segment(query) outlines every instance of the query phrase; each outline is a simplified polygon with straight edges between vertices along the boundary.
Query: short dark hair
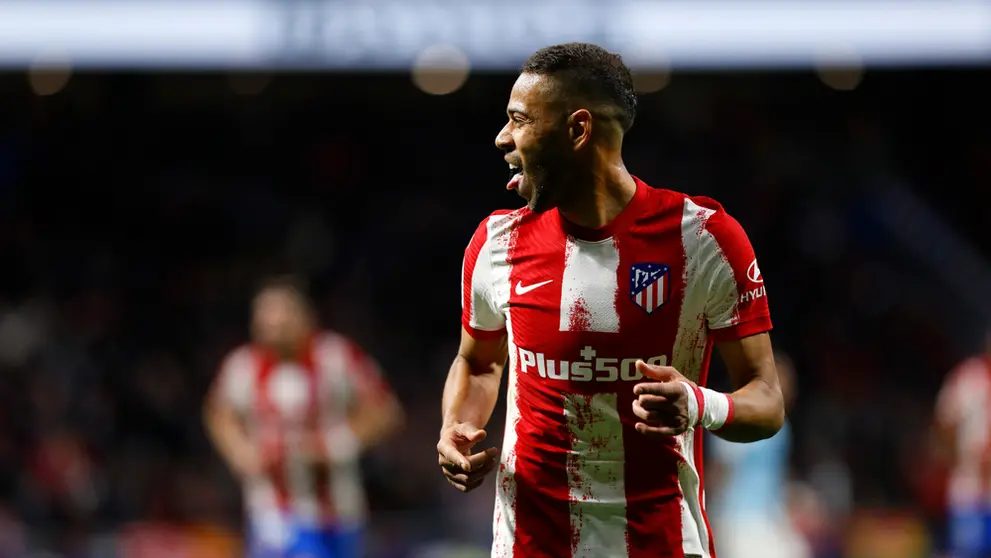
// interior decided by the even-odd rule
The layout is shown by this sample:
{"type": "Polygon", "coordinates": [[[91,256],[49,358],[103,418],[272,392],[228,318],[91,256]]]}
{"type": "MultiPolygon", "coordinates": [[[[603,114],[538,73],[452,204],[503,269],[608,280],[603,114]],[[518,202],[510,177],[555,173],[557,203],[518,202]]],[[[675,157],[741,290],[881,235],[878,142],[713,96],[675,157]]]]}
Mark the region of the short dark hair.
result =
{"type": "Polygon", "coordinates": [[[300,276],[291,274],[286,274],[282,275],[276,275],[264,278],[259,284],[256,290],[256,297],[267,291],[279,291],[287,293],[298,300],[305,311],[310,312],[315,311],[315,306],[310,296],[308,283],[306,279],[300,276]]]}
{"type": "Polygon", "coordinates": [[[523,66],[520,72],[559,77],[572,93],[595,102],[606,103],[613,106],[624,131],[628,131],[635,120],[637,104],[637,100],[631,72],[620,56],[593,44],[573,42],[545,47],[532,54],[523,66]]]}

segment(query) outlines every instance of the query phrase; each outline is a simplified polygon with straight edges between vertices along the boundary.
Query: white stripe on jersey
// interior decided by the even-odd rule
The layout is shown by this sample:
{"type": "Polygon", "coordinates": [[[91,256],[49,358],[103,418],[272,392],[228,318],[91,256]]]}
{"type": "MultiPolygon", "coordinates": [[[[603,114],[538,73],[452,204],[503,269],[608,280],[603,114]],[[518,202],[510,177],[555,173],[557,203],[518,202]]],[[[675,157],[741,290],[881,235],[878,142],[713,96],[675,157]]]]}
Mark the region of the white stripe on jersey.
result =
{"type": "Polygon", "coordinates": [[[564,394],[564,411],[573,443],[567,462],[570,502],[572,558],[599,558],[605,549],[625,549],[627,545],[625,466],[624,446],[622,436],[616,436],[622,429],[615,393],[600,393],[591,396],[564,394]]]}
{"type": "Polygon", "coordinates": [[[562,289],[560,319],[560,331],[619,332],[620,319],[616,303],[619,286],[616,278],[619,265],[619,251],[614,238],[599,242],[587,242],[568,237],[566,241],[564,270],[562,280],[562,289]]]}
{"type": "MultiPolygon", "coordinates": [[[[684,295],[677,334],[674,346],[680,348],[672,356],[672,367],[691,376],[691,371],[701,370],[706,350],[707,337],[699,334],[707,327],[704,320],[709,285],[701,283],[698,278],[707,277],[705,270],[714,263],[711,259],[723,257],[716,240],[705,228],[706,220],[715,212],[697,205],[686,198],[682,218],[682,241],[686,256],[684,271],[684,295]]],[[[681,446],[687,465],[679,468],[679,484],[685,497],[681,500],[682,510],[683,547],[685,553],[709,558],[709,534],[702,515],[702,504],[704,500],[696,462],[694,430],[681,435],[681,446]]],[[[688,377],[693,381],[699,381],[698,377],[688,377]]]]}

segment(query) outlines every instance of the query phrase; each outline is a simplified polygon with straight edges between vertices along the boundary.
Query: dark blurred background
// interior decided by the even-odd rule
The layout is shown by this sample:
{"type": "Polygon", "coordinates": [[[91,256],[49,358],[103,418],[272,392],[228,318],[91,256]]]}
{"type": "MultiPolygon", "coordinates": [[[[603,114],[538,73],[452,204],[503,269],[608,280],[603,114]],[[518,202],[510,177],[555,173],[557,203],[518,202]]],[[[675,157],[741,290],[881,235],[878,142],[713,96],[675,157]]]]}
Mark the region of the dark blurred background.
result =
{"type": "MultiPolygon", "coordinates": [[[[494,209],[521,205],[505,188],[505,164],[493,144],[515,73],[472,73],[459,89],[451,74],[411,78],[408,73],[105,73],[44,70],[0,75],[0,447],[0,557],[25,556],[42,549],[73,557],[124,555],[128,544],[152,544],[134,555],[154,557],[154,545],[189,544],[185,556],[227,556],[236,547],[241,518],[238,487],[204,438],[200,406],[223,354],[246,339],[248,301],[259,278],[288,270],[310,278],[325,324],[354,337],[379,360],[407,409],[407,428],[399,440],[375,451],[366,459],[374,556],[404,556],[441,544],[485,550],[490,541],[492,489],[463,495],[448,488],[434,465],[441,389],[458,338],[461,253],[477,223],[494,209]]],[[[744,225],[761,260],[775,324],[774,343],[795,359],[800,395],[794,410],[794,488],[804,497],[793,513],[822,556],[927,556],[942,543],[945,474],[930,457],[927,438],[934,395],[947,369],[979,349],[984,328],[991,323],[991,235],[987,227],[991,140],[986,69],[847,70],[697,72],[656,70],[638,73],[641,112],[625,146],[628,168],[651,185],[715,197],[744,225]],[[872,550],[896,534],[914,549],[911,555],[872,550]]],[[[501,432],[502,409],[488,430],[501,432]]]]}

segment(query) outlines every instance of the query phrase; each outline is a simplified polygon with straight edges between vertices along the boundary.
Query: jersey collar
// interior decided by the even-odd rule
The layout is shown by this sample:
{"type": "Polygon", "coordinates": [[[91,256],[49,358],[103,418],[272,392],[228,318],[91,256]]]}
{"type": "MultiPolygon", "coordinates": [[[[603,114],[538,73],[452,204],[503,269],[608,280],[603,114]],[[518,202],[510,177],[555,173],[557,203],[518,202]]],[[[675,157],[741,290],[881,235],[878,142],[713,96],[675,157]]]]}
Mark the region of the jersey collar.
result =
{"type": "Polygon", "coordinates": [[[637,177],[633,176],[636,186],[635,195],[617,217],[602,227],[594,229],[589,229],[573,223],[564,218],[559,211],[555,209],[562,229],[569,235],[581,240],[592,242],[598,242],[612,237],[621,231],[629,227],[641,213],[646,201],[648,186],[637,177]]]}

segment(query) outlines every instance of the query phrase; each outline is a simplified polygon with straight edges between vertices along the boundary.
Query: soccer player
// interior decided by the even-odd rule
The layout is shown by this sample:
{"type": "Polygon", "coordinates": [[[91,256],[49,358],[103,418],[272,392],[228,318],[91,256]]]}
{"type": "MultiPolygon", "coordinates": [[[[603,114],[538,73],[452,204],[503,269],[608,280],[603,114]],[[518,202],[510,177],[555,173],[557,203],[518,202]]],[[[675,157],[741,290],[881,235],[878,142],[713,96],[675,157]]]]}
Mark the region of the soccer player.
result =
{"type": "MultiPolygon", "coordinates": [[[[795,529],[788,514],[789,462],[792,438],[791,430],[786,422],[783,428],[771,438],[750,444],[737,444],[715,437],[710,442],[711,455],[720,472],[719,497],[712,515],[721,543],[720,558],[807,558],[812,555],[809,545],[795,529]]],[[[775,356],[777,370],[786,408],[793,403],[795,376],[791,358],[778,352],[775,356]]]]}
{"type": "Polygon", "coordinates": [[[950,550],[952,558],[983,558],[991,555],[991,329],[986,336],[984,354],[965,359],[947,376],[937,399],[935,413],[935,442],[950,467],[950,481],[948,494],[950,550]]]}
{"type": "Polygon", "coordinates": [[[517,558],[608,557],[713,557],[715,551],[704,508],[701,428],[740,443],[768,438],[781,428],[785,415],[769,335],[771,325],[762,276],[744,229],[713,200],[650,187],[626,171],[621,154],[623,139],[635,119],[636,100],[630,71],[617,56],[591,44],[566,44],[540,49],[527,60],[511,92],[507,110],[508,122],[495,139],[512,173],[507,186],[527,202],[516,211],[496,211],[480,223],[464,255],[462,337],[443,392],[443,423],[437,447],[439,463],[449,482],[464,492],[478,487],[486,474],[498,468],[492,556],[517,558]],[[471,450],[488,436],[484,429],[495,406],[506,357],[509,362],[507,421],[502,449],[471,450]],[[729,395],[704,388],[712,345],[718,347],[737,389],[729,395]]]}
{"type": "Polygon", "coordinates": [[[252,342],[231,352],[223,363],[204,408],[207,431],[226,462],[243,483],[248,525],[248,547],[251,558],[351,558],[359,555],[361,530],[366,511],[358,460],[360,453],[397,429],[402,419],[401,407],[383,379],[376,362],[345,336],[316,329],[314,310],[299,282],[289,278],[276,278],[263,286],[253,301],[252,342]]]}

